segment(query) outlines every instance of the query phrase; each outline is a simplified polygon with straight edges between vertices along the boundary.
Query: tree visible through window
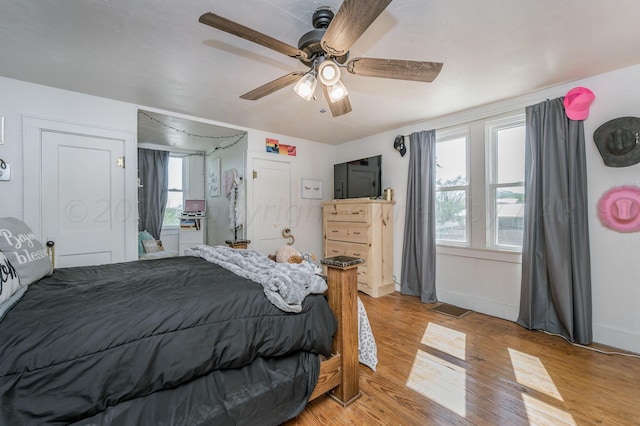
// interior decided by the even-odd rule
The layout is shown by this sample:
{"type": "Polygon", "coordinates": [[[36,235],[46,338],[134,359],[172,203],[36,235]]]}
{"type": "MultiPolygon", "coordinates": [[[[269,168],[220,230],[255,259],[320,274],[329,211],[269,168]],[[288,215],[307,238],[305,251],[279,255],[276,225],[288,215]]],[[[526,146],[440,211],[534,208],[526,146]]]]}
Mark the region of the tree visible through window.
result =
{"type": "Polygon", "coordinates": [[[473,249],[491,249],[515,251],[521,250],[524,232],[524,209],[525,205],[524,168],[526,126],[524,113],[515,112],[491,118],[472,121],[457,127],[436,131],[437,139],[435,150],[435,200],[436,240],[439,245],[463,246],[473,249]]]}
{"type": "Polygon", "coordinates": [[[183,208],[183,158],[179,157],[169,156],[168,173],[168,197],[163,222],[163,227],[171,227],[180,225],[180,218],[183,208]]]}
{"type": "Polygon", "coordinates": [[[452,138],[437,141],[436,149],[436,239],[459,243],[467,243],[469,239],[467,229],[467,205],[468,199],[467,158],[467,136],[457,136],[452,138]]]}

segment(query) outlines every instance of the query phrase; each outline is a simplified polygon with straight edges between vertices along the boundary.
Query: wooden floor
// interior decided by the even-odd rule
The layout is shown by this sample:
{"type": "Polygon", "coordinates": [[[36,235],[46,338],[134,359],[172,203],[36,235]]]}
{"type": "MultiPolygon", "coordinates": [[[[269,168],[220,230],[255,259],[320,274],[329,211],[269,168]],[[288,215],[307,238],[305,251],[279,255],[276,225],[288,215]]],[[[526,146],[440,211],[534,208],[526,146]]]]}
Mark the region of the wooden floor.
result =
{"type": "MultiPolygon", "coordinates": [[[[394,294],[376,299],[361,294],[377,341],[379,363],[376,373],[361,365],[360,385],[364,396],[345,409],[327,396],[311,402],[301,414],[285,425],[484,425],[640,425],[640,359],[613,355],[605,355],[571,345],[561,338],[527,330],[512,322],[472,312],[460,319],[429,311],[432,306],[419,303],[418,298],[394,294]]],[[[599,349],[613,350],[596,344],[599,349]]]]}

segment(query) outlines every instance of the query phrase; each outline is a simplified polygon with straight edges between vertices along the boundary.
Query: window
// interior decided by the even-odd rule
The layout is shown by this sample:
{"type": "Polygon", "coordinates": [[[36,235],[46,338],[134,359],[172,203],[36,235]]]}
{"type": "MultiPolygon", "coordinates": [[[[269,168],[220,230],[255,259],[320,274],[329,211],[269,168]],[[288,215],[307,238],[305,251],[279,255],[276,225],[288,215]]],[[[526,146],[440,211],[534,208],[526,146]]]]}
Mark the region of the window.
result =
{"type": "Polygon", "coordinates": [[[168,197],[163,222],[163,227],[177,227],[181,224],[179,220],[183,209],[183,193],[184,189],[183,182],[183,157],[172,156],[169,157],[168,168],[168,197]]]}
{"type": "Polygon", "coordinates": [[[436,241],[465,245],[469,243],[468,220],[469,187],[468,170],[468,133],[466,129],[458,131],[448,132],[437,138],[436,147],[436,203],[435,207],[436,213],[436,241]]]}
{"type": "Polygon", "coordinates": [[[516,252],[521,250],[524,230],[524,200],[525,117],[522,112],[512,112],[500,116],[466,123],[462,126],[436,131],[435,166],[436,192],[435,196],[436,242],[445,251],[450,252],[460,249],[516,252]]]}
{"type": "Polygon", "coordinates": [[[487,133],[489,141],[488,197],[489,211],[488,241],[490,246],[501,248],[522,248],[524,221],[524,166],[525,144],[525,122],[524,117],[512,117],[507,119],[487,123],[487,133]]]}

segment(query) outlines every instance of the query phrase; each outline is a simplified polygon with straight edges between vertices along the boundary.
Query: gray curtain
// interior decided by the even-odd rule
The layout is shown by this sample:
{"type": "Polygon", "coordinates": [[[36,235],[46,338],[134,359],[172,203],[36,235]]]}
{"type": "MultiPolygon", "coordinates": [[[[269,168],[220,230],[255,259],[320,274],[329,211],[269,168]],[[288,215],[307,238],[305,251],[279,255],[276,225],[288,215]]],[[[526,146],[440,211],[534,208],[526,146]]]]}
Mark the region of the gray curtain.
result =
{"type": "Polygon", "coordinates": [[[401,274],[401,292],[408,295],[419,296],[422,302],[427,303],[436,302],[435,273],[436,252],[435,237],[435,130],[412,133],[409,138],[409,164],[405,224],[401,274]]]}
{"type": "Polygon", "coordinates": [[[588,229],[587,172],[583,122],[570,120],[566,117],[561,97],[525,108],[527,129],[525,163],[525,208],[520,311],[517,323],[529,329],[542,330],[563,335],[568,340],[588,344],[592,342],[592,315],[589,234],[588,229]]]}
{"type": "Polygon", "coordinates": [[[142,185],[139,189],[138,200],[139,222],[139,231],[146,230],[156,239],[160,239],[160,235],[168,194],[168,168],[169,152],[156,150],[142,149],[138,149],[138,176],[142,185]]]}

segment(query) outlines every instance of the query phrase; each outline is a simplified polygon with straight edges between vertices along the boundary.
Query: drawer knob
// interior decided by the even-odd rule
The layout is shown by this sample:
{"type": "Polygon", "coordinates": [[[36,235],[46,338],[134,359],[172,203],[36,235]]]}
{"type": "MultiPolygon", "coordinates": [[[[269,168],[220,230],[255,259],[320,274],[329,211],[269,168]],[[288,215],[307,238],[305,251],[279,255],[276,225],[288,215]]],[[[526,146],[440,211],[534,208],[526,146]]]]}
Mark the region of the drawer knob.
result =
{"type": "Polygon", "coordinates": [[[362,234],[358,231],[353,231],[353,234],[355,235],[359,235],[362,234]]]}

